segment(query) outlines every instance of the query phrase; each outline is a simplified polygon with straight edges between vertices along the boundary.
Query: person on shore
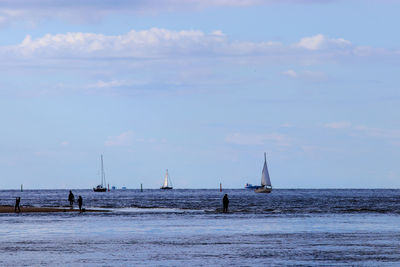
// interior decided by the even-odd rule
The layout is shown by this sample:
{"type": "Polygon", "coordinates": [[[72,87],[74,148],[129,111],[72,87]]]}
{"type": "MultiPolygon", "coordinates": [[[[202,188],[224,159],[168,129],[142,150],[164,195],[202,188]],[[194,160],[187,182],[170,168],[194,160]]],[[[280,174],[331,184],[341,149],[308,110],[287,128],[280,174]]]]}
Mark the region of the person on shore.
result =
{"type": "Polygon", "coordinates": [[[20,207],[20,202],[21,198],[20,197],[16,197],[15,210],[16,213],[18,208],[18,212],[21,212],[20,207]]]}
{"type": "Polygon", "coordinates": [[[68,200],[70,204],[70,208],[72,209],[73,208],[74,200],[74,196],[71,190],[69,192],[68,200]]]}
{"type": "Polygon", "coordinates": [[[229,202],[228,196],[226,193],[223,198],[223,212],[226,213],[228,212],[228,208],[229,202]]]}
{"type": "Polygon", "coordinates": [[[80,212],[82,212],[82,208],[83,200],[81,196],[79,196],[78,199],[78,204],[80,212]]]}

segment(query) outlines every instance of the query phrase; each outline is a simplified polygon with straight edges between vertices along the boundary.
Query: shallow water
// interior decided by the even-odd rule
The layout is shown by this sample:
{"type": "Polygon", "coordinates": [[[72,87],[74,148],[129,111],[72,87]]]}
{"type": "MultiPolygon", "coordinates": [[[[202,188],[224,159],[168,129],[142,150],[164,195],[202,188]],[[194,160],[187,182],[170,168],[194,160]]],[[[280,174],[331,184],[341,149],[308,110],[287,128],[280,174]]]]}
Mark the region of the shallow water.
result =
{"type": "MultiPolygon", "coordinates": [[[[88,190],[74,190],[75,195],[83,195],[85,208],[108,208],[112,212],[74,214],[70,213],[0,214],[0,265],[30,266],[35,265],[70,265],[131,266],[135,265],[162,266],[192,265],[197,266],[222,265],[245,266],[268,265],[330,265],[391,266],[400,264],[400,233],[399,229],[400,213],[400,190],[275,190],[270,194],[257,194],[248,190],[227,190],[221,193],[215,190],[175,190],[164,192],[160,190],[148,190],[142,193],[136,190],[120,190],[104,193],[95,193],[88,190]],[[224,193],[228,193],[230,200],[230,214],[220,214],[221,200],[224,193]]],[[[0,204],[13,204],[13,197],[21,195],[21,205],[40,206],[66,206],[68,190],[37,190],[33,191],[0,191],[0,204]]]]}

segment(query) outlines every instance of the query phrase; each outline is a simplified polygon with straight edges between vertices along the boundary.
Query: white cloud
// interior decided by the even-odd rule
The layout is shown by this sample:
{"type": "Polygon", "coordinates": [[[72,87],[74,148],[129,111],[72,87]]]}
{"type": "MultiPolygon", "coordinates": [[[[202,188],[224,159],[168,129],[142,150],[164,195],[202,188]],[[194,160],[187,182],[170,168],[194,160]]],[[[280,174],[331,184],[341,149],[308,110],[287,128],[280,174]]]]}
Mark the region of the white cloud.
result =
{"type": "Polygon", "coordinates": [[[303,48],[309,50],[318,50],[332,48],[345,48],[351,46],[351,42],[343,39],[344,38],[330,39],[321,34],[320,34],[310,37],[305,37],[300,40],[296,45],[298,47],[303,48]]]}
{"type": "Polygon", "coordinates": [[[306,37],[301,39],[297,46],[307,49],[312,50],[316,50],[321,48],[323,43],[325,42],[325,37],[321,34],[311,37],[306,37]]]}
{"type": "Polygon", "coordinates": [[[47,34],[41,38],[33,39],[28,34],[20,45],[9,47],[9,50],[21,55],[26,56],[62,57],[67,57],[72,56],[86,59],[95,57],[96,58],[140,57],[153,58],[169,55],[178,54],[185,55],[193,53],[198,53],[206,51],[213,53],[217,52],[222,53],[227,45],[230,51],[244,49],[240,47],[236,48],[225,40],[225,36],[220,32],[217,34],[214,32],[207,34],[201,31],[192,30],[184,31],[174,31],[157,28],[153,28],[148,30],[137,31],[133,30],[125,34],[113,36],[108,36],[101,34],[74,32],[76,33],[56,34],[55,35],[47,34]]]}
{"type": "Polygon", "coordinates": [[[291,142],[290,138],[285,135],[273,133],[271,134],[250,134],[234,133],[229,135],[224,139],[228,143],[240,145],[262,145],[268,143],[266,142],[270,142],[278,146],[285,147],[290,146],[290,142],[291,142]]]}
{"type": "Polygon", "coordinates": [[[124,132],[119,135],[115,136],[109,136],[105,143],[105,146],[111,147],[118,146],[130,146],[132,145],[134,133],[131,131],[126,131],[128,132],[124,132]]]}

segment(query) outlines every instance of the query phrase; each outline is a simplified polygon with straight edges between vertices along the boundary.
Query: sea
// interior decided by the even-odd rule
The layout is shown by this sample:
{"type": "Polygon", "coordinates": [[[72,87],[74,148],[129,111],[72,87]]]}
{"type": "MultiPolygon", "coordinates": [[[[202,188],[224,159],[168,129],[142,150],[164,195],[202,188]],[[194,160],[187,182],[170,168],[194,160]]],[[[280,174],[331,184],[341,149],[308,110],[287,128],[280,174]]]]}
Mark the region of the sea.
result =
{"type": "MultiPolygon", "coordinates": [[[[336,189],[325,190],[315,189],[295,189],[291,190],[275,189],[269,194],[258,194],[249,189],[215,190],[203,190],[175,189],[171,190],[114,190],[103,193],[97,193],[90,190],[73,190],[76,199],[81,194],[86,209],[99,209],[96,213],[82,212],[0,214],[0,266],[400,266],[400,190],[378,189],[374,190],[336,189]],[[222,199],[226,193],[230,200],[228,213],[222,213],[222,199]]],[[[26,190],[22,192],[14,190],[0,190],[0,205],[14,205],[16,196],[21,196],[21,206],[54,207],[68,207],[68,190],[26,190]]]]}

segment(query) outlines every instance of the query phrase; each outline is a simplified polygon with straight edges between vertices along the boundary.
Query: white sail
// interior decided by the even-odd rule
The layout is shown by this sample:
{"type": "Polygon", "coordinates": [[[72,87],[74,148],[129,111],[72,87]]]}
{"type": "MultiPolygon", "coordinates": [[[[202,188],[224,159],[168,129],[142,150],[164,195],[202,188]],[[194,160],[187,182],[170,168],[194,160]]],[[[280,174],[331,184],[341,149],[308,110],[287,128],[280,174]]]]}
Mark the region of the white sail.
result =
{"type": "Polygon", "coordinates": [[[261,183],[262,186],[266,186],[270,187],[272,186],[271,183],[268,170],[266,159],[266,153],[264,153],[265,159],[265,160],[262,172],[261,183]]]}
{"type": "Polygon", "coordinates": [[[168,179],[169,181],[168,172],[168,168],[166,171],[164,182],[163,187],[168,187],[168,179]]]}

